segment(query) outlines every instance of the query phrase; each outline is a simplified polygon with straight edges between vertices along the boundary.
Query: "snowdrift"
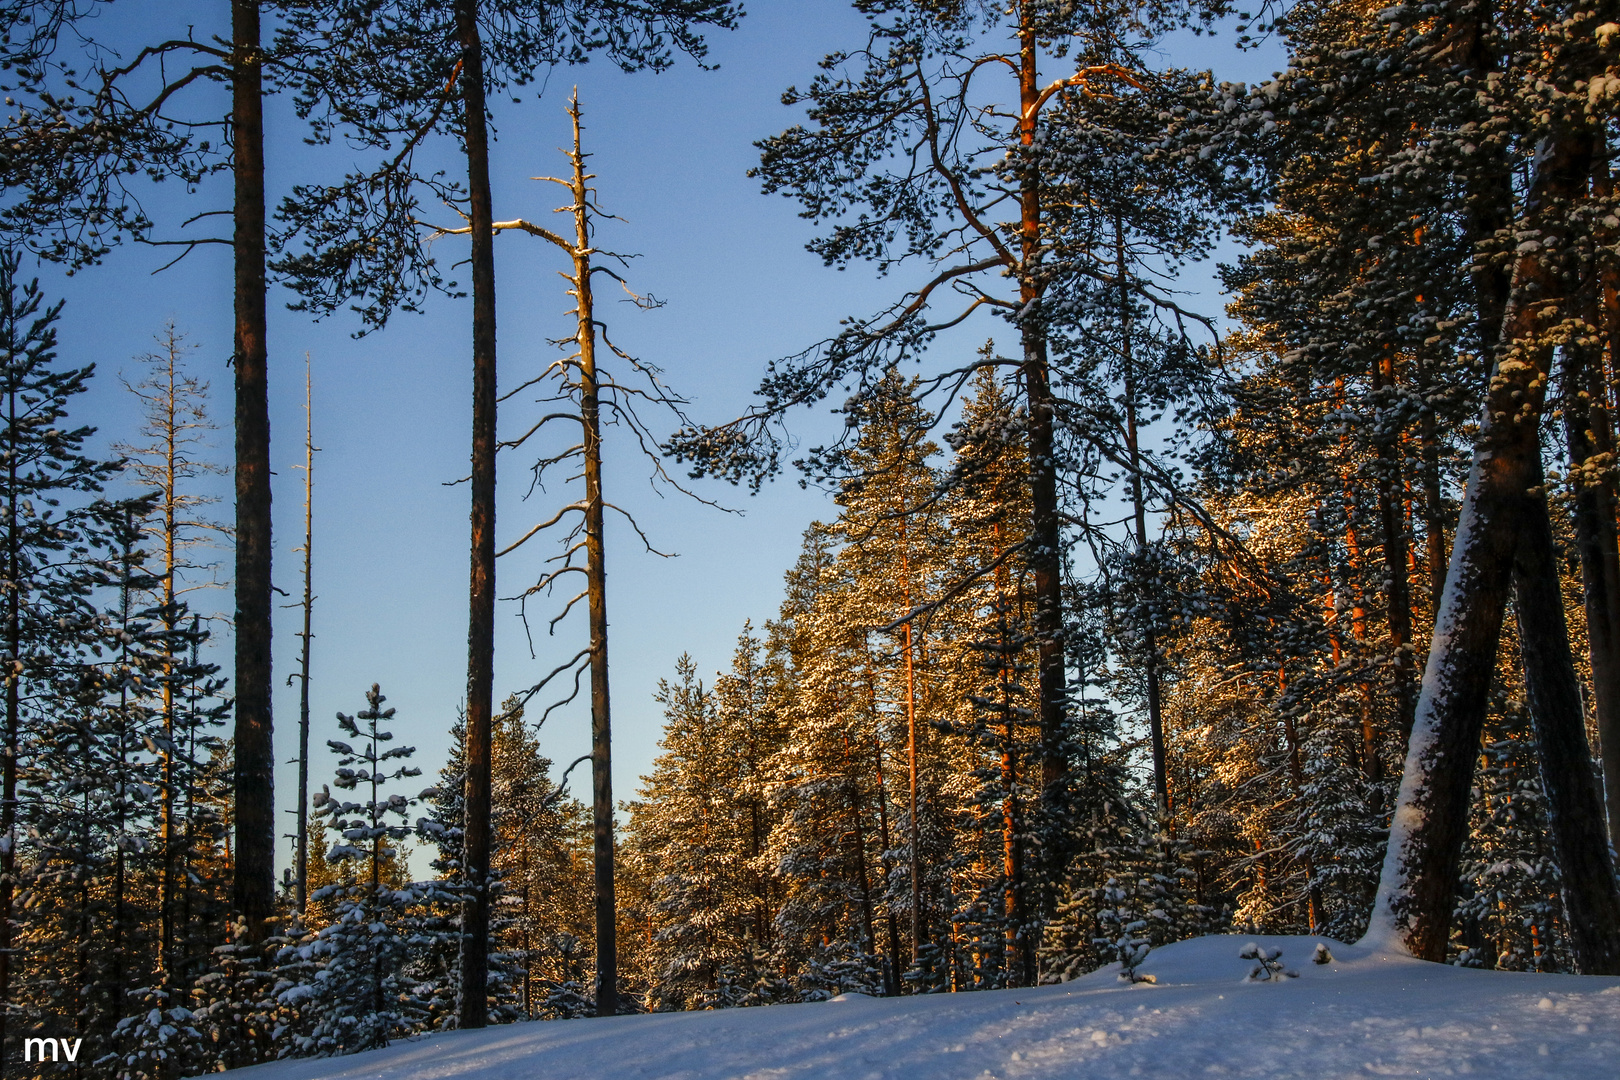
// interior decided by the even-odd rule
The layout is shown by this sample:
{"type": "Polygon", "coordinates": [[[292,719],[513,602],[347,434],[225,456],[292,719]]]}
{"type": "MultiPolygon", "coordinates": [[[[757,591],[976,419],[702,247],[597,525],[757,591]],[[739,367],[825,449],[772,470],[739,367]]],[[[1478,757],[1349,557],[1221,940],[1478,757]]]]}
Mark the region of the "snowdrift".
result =
{"type": "Polygon", "coordinates": [[[531,1080],[572,1076],[592,1080],[915,1080],[1137,1077],[1429,1077],[1452,1076],[1610,1080],[1620,1075],[1620,979],[1460,970],[1314,938],[1218,936],[1177,943],[1152,952],[1140,970],[1158,981],[1127,985],[1111,968],[1056,987],[890,999],[847,995],[822,1003],[720,1011],[529,1023],[432,1036],[352,1057],[281,1062],[238,1071],[245,1080],[531,1080]],[[1247,982],[1255,963],[1238,955],[1249,941],[1282,952],[1281,963],[1299,977],[1247,982]],[[1318,941],[1326,941],[1334,959],[1324,965],[1311,962],[1318,941]]]}

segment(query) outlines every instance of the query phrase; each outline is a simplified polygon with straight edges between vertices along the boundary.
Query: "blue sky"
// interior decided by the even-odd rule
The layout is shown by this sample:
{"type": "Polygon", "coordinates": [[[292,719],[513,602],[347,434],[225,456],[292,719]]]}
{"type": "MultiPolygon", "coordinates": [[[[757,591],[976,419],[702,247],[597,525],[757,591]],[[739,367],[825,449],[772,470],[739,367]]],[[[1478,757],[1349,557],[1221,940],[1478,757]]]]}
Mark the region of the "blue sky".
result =
{"type": "MultiPolygon", "coordinates": [[[[667,302],[656,312],[604,304],[619,344],[662,367],[699,419],[720,420],[744,408],[766,362],[826,336],[841,317],[882,307],[906,282],[826,269],[802,247],[812,232],[787,199],[763,196],[745,171],[758,160],[752,144],[798,119],[779,99],[787,85],[808,83],[822,54],[863,40],[863,22],[839,0],[782,0],[755,5],[736,32],[711,34],[713,72],[686,63],[663,75],[623,75],[605,63],[558,70],[520,105],[497,103],[493,174],[497,217],[549,218],[560,201],[557,188],[528,178],[564,171],[568,90],[578,85],[602,205],[626,221],[603,224],[601,246],[638,255],[627,274],[632,285],[667,302]]],[[[385,330],[355,341],[356,320],[345,315],[318,324],[285,309],[290,293],[272,290],[270,343],[277,586],[298,594],[302,507],[303,370],[307,350],[315,375],[316,499],[313,745],[335,734],[334,711],[354,712],[375,680],[398,711],[394,729],[429,775],[442,763],[465,676],[468,489],[444,485],[467,472],[470,407],[470,302],[436,297],[422,315],[399,315],[385,330]]],[[[654,757],[661,719],[651,694],[684,650],[707,678],[727,665],[742,622],[772,617],[804,526],[832,512],[829,501],[785,478],[753,497],[721,484],[698,488],[744,513],[724,514],[648,485],[646,465],[609,430],[606,495],[634,512],[669,560],[646,554],[626,527],[609,518],[608,574],[616,797],[630,798],[654,757]]],[[[227,247],[203,247],[173,269],[153,274],[174,252],[130,247],[67,280],[52,266],[38,268],[48,292],[67,298],[61,353],[72,362],[96,361],[102,374],[81,413],[108,442],[131,439],[139,417],[113,373],[130,375],[168,319],[197,345],[192,369],[213,383],[216,461],[229,461],[231,281],[227,247]]],[[[559,253],[534,238],[507,233],[496,241],[502,390],[534,376],[557,354],[548,340],[570,334],[559,253]]],[[[513,603],[497,614],[496,696],[527,686],[584,645],[583,610],[547,638],[538,619],[532,656],[513,603]]],[[[310,150],[287,103],[272,101],[266,123],[270,192],[344,167],[342,149],[310,150]]],[[[276,628],[277,756],[285,762],[296,750],[297,691],[284,680],[296,668],[298,612],[282,611],[276,628]]],[[[1278,66],[1275,50],[1238,54],[1226,39],[1179,41],[1173,62],[1251,81],[1278,66]]],[[[501,462],[498,544],[503,547],[553,510],[554,496],[523,501],[528,463],[514,456],[501,462]]],[[[109,38],[152,32],[158,19],[194,9],[199,35],[216,32],[225,4],[168,4],[111,11],[99,33],[109,38]]],[[[190,195],[169,184],[148,201],[166,236],[187,216],[227,205],[222,184],[190,195]]],[[[559,767],[588,750],[588,711],[575,707],[548,720],[540,742],[559,767]]],[[[499,564],[500,595],[511,595],[538,575],[545,552],[532,544],[499,564]]],[[[991,321],[966,326],[935,348],[969,353],[996,328],[991,321]]],[[[539,413],[522,395],[502,409],[503,436],[520,433],[539,413]]],[[[278,804],[292,806],[296,770],[285,764],[277,773],[278,804]]],[[[809,441],[829,426],[826,414],[799,416],[794,429],[809,441]]],[[[310,771],[317,788],[331,773],[319,754],[310,771]]],[[[462,258],[458,240],[442,240],[441,260],[462,258]]],[[[1205,287],[1201,306],[1213,312],[1220,300],[1205,287]]],[[[221,521],[232,517],[228,499],[213,507],[221,521]]]]}

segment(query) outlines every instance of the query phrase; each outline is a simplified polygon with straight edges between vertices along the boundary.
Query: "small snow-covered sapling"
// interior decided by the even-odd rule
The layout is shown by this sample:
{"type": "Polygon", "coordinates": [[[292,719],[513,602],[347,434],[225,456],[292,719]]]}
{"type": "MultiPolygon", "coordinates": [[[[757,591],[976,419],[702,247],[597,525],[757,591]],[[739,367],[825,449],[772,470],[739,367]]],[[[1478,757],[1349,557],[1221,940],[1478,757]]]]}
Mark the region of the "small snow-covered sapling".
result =
{"type": "Polygon", "coordinates": [[[1258,961],[1247,977],[1245,981],[1279,981],[1285,978],[1297,978],[1299,973],[1284,969],[1280,959],[1283,951],[1279,948],[1264,948],[1253,942],[1246,944],[1240,953],[1241,959],[1258,961]]]}
{"type": "Polygon", "coordinates": [[[1119,979],[1132,983],[1156,984],[1156,975],[1138,972],[1139,967],[1145,960],[1151,950],[1151,944],[1145,939],[1135,938],[1128,931],[1114,945],[1120,960],[1119,979]]]}
{"type": "Polygon", "coordinates": [[[1332,962],[1334,959],[1328,947],[1325,943],[1317,942],[1313,955],[1313,963],[1319,965],[1324,965],[1332,962]]]}

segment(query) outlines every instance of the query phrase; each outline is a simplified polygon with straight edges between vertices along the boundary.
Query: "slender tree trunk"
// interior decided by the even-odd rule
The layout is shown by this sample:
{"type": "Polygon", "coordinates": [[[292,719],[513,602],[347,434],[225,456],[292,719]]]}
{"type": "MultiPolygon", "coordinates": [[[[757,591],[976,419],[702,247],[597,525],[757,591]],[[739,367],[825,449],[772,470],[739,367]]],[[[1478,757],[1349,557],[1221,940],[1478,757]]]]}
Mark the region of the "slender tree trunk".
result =
{"type": "MultiPolygon", "coordinates": [[[[1305,796],[1305,786],[1299,737],[1293,717],[1286,711],[1282,711],[1283,727],[1288,755],[1290,776],[1294,786],[1296,799],[1303,800],[1305,796]]],[[[1307,896],[1310,933],[1317,933],[1322,921],[1324,906],[1320,886],[1315,876],[1314,861],[1307,852],[1301,860],[1307,879],[1307,896]]],[[[1284,661],[1279,657],[1278,684],[1279,699],[1286,687],[1286,670],[1283,665],[1284,661]]]]}
{"type": "Polygon", "coordinates": [[[233,52],[231,66],[232,104],[231,134],[234,169],[236,520],[236,595],[234,785],[235,832],[234,907],[247,924],[250,942],[261,940],[274,913],[274,819],[272,711],[272,541],[267,362],[265,193],[259,0],[232,0],[233,52]]]}
{"type": "MultiPolygon", "coordinates": [[[[1351,594],[1351,633],[1356,646],[1357,663],[1364,665],[1367,630],[1365,600],[1365,583],[1359,534],[1356,524],[1356,507],[1348,457],[1349,435],[1340,437],[1340,450],[1347,455],[1342,478],[1347,564],[1347,586],[1351,594]]],[[[1364,776],[1376,782],[1383,776],[1383,762],[1378,750],[1377,734],[1373,721],[1372,691],[1364,674],[1358,682],[1360,702],[1361,755],[1364,776]]],[[[1335,380],[1335,397],[1341,408],[1343,403],[1343,378],[1335,380]]]]}
{"type": "MultiPolygon", "coordinates": [[[[1563,293],[1560,268],[1544,249],[1517,255],[1511,297],[1506,310],[1441,607],[1438,616],[1367,940],[1443,962],[1459,870],[1458,860],[1467,828],[1469,793],[1519,535],[1545,518],[1538,436],[1552,347],[1538,338],[1563,293]]],[[[1525,212],[1535,222],[1547,204],[1584,193],[1589,172],[1591,143],[1577,132],[1563,132],[1542,147],[1525,212]]]]}
{"type": "MultiPolygon", "coordinates": [[[[1425,559],[1427,564],[1430,613],[1438,614],[1446,580],[1446,557],[1447,545],[1437,425],[1433,409],[1425,402],[1419,408],[1419,436],[1422,465],[1422,484],[1424,496],[1425,559]]],[[[1419,350],[1415,370],[1420,400],[1425,399],[1432,388],[1421,349],[1419,350]]]]}
{"type": "Polygon", "coordinates": [[[574,272],[586,504],[585,512],[590,650],[593,788],[593,842],[597,971],[596,1016],[613,1016],[617,1011],[617,973],[614,818],[611,770],[611,736],[608,664],[608,625],[605,602],[604,498],[602,488],[600,397],[596,360],[587,175],[581,145],[581,113],[576,96],[569,109],[573,121],[572,184],[575,223],[574,272]]]}
{"type": "Polygon", "coordinates": [[[172,980],[175,931],[173,905],[176,885],[175,832],[175,719],[173,642],[177,624],[175,575],[177,568],[177,506],[179,417],[177,411],[176,344],[171,327],[167,343],[165,398],[163,404],[164,468],[162,489],[164,562],[162,622],[165,632],[161,647],[163,679],[161,694],[164,743],[161,749],[160,835],[161,859],[159,890],[159,935],[157,962],[160,979],[172,980]]]}
{"type": "MultiPolygon", "coordinates": [[[[1125,401],[1125,434],[1131,472],[1130,476],[1138,558],[1146,558],[1148,539],[1138,437],[1138,423],[1129,292],[1127,286],[1127,261],[1122,218],[1115,217],[1116,271],[1120,305],[1122,342],[1121,352],[1125,401]]],[[[1162,703],[1156,639],[1151,623],[1144,629],[1145,675],[1155,793],[1160,817],[1168,820],[1171,808],[1162,713],[1162,703]]]]}
{"type": "MultiPolygon", "coordinates": [[[[1375,445],[1378,464],[1377,488],[1387,587],[1387,623],[1390,646],[1394,654],[1394,685],[1398,721],[1402,741],[1410,737],[1413,703],[1411,671],[1412,616],[1407,561],[1407,539],[1399,503],[1402,486],[1402,471],[1398,441],[1379,437],[1375,445]]],[[[1372,369],[1372,382],[1375,400],[1381,400],[1383,390],[1397,388],[1393,353],[1387,349],[1372,369]]]]}
{"type": "Polygon", "coordinates": [[[861,798],[856,769],[856,758],[852,751],[848,736],[843,739],[847,784],[847,795],[849,802],[859,884],[861,892],[861,911],[865,950],[870,955],[876,952],[874,928],[874,909],[866,851],[866,838],[861,798]]]}
{"type": "Polygon", "coordinates": [[[1005,937],[1008,954],[1007,968],[1021,986],[1034,985],[1035,954],[1024,934],[1022,849],[1016,789],[1017,783],[1016,709],[1011,697],[1011,686],[1016,676],[1009,669],[1013,663],[1005,607],[999,609],[999,640],[1003,650],[998,669],[1002,689],[1003,741],[1000,764],[1003,790],[1002,811],[1005,937]]]}
{"type": "MultiPolygon", "coordinates": [[[[1616,530],[1615,449],[1603,347],[1582,344],[1564,349],[1566,361],[1584,360],[1584,378],[1572,382],[1573,372],[1564,373],[1566,391],[1565,422],[1572,474],[1579,479],[1575,508],[1577,539],[1581,554],[1595,708],[1610,845],[1620,851],[1620,553],[1616,530]],[[1590,471],[1582,467],[1595,456],[1599,467],[1590,471]]],[[[1607,342],[1612,363],[1618,345],[1612,291],[1599,273],[1582,281],[1584,316],[1600,342],[1607,342]]],[[[1613,185],[1606,160],[1608,145],[1601,130],[1595,137],[1593,195],[1600,199],[1612,198],[1613,185]]]]}
{"type": "Polygon", "coordinates": [[[129,690],[128,677],[132,672],[129,651],[131,620],[131,576],[133,547],[133,514],[125,509],[125,537],[122,547],[120,594],[120,630],[123,641],[119,657],[122,679],[114,735],[116,739],[116,773],[113,779],[113,825],[111,836],[114,848],[112,894],[113,906],[106,981],[113,1008],[120,1011],[125,994],[125,943],[128,926],[128,870],[124,836],[127,824],[129,788],[128,747],[129,690]]]}
{"type": "MultiPolygon", "coordinates": [[[[885,920],[888,944],[888,956],[884,967],[885,991],[888,996],[898,996],[900,992],[898,961],[900,947],[899,942],[898,921],[891,907],[887,907],[885,920]]],[[[879,838],[884,852],[892,850],[888,822],[882,746],[880,739],[874,738],[874,758],[876,770],[880,833],[879,838]]],[[[876,713],[876,693],[869,679],[869,690],[874,716],[876,713]]],[[[881,864],[886,894],[889,876],[887,863],[881,864]]]]}
{"type": "Polygon", "coordinates": [[[1543,495],[1536,495],[1542,513],[1531,513],[1520,530],[1514,579],[1516,609],[1527,690],[1554,849],[1558,861],[1568,934],[1576,969],[1583,974],[1620,975],[1620,902],[1586,735],[1580,693],[1570,650],[1553,537],[1543,495]]]}
{"type": "MultiPolygon", "coordinates": [[[[918,782],[918,736],[915,694],[915,673],[912,623],[908,620],[903,627],[905,658],[909,811],[908,834],[913,966],[920,967],[923,941],[922,898],[918,782]]],[[[903,601],[906,611],[911,611],[911,580],[908,538],[902,506],[902,516],[900,520],[901,570],[903,581],[903,601]]]]}
{"type": "Polygon", "coordinates": [[[478,31],[478,0],[455,0],[455,18],[462,59],[463,120],[469,182],[469,218],[473,291],[473,399],[471,472],[470,563],[464,848],[466,878],[470,892],[464,910],[459,1019],[462,1028],[481,1028],[486,1024],[490,908],[489,883],[491,836],[491,727],[493,708],[493,650],[495,595],[495,517],[497,414],[496,310],[492,204],[482,45],[478,31]]]}
{"type": "Polygon", "coordinates": [[[312,538],[313,454],[315,450],[312,437],[312,380],[308,355],[306,353],[306,397],[305,530],[303,549],[303,583],[301,649],[299,678],[300,690],[298,774],[298,799],[296,812],[295,899],[298,913],[304,915],[307,905],[308,867],[308,794],[309,772],[310,694],[309,689],[313,602],[315,598],[312,591],[312,538]]]}
{"type": "MultiPolygon", "coordinates": [[[[19,531],[17,424],[18,391],[14,384],[7,394],[8,481],[5,578],[9,586],[6,597],[6,646],[10,669],[5,678],[5,704],[4,757],[0,764],[0,1074],[9,1058],[7,1021],[10,1011],[10,979],[14,946],[13,913],[16,880],[18,751],[20,742],[22,670],[17,662],[21,657],[21,557],[19,531]]],[[[12,323],[14,319],[7,291],[3,318],[12,323]]],[[[7,357],[9,367],[17,358],[7,357]]]]}

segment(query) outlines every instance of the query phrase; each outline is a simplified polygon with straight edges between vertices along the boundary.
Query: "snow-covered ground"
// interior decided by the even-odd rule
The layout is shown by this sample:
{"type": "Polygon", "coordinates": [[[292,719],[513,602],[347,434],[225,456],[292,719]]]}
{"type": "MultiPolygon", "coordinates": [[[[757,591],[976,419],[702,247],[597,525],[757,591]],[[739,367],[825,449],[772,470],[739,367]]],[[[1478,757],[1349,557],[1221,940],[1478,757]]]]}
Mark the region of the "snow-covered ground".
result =
{"type": "Polygon", "coordinates": [[[297,1060],[243,1070],[253,1080],[644,1080],[913,1080],[1135,1077],[1428,1077],[1455,1076],[1611,1080],[1620,1075],[1620,978],[1514,974],[1450,968],[1329,942],[1335,960],[1319,966],[1310,962],[1317,938],[1219,936],[1183,942],[1154,951],[1140,970],[1157,976],[1157,984],[1126,985],[1109,969],[1066,984],[1032,989],[886,999],[851,996],[817,1004],[522,1024],[430,1037],[347,1058],[297,1060]],[[1267,984],[1243,981],[1253,964],[1238,957],[1248,941],[1283,950],[1282,962],[1300,977],[1267,984]]]}

